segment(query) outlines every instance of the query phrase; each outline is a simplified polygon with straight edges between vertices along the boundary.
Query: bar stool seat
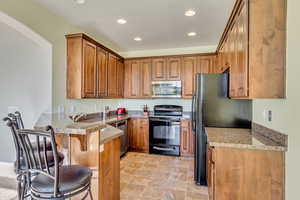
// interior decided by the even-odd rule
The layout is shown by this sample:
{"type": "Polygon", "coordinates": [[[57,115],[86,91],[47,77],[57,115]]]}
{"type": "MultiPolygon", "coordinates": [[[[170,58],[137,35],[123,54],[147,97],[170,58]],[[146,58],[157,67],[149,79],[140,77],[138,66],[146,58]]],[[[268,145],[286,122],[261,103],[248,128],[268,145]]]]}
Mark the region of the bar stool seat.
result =
{"type": "MultiPolygon", "coordinates": [[[[61,166],[59,169],[59,184],[58,189],[60,194],[64,194],[79,190],[88,186],[89,186],[90,180],[92,176],[92,170],[83,166],[77,165],[70,165],[68,166],[61,166]]],[[[49,194],[53,194],[54,192],[54,180],[50,178],[50,177],[43,174],[40,174],[34,178],[31,183],[31,188],[33,192],[49,194]]],[[[51,174],[55,173],[51,169],[51,174]]]]}

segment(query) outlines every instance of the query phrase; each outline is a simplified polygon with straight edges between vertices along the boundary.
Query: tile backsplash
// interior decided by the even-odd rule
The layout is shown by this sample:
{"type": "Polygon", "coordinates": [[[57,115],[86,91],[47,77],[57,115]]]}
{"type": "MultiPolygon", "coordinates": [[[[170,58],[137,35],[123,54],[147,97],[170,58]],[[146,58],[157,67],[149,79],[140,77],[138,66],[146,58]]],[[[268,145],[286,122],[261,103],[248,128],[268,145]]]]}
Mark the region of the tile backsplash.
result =
{"type": "MultiPolygon", "coordinates": [[[[178,105],[183,106],[183,110],[186,112],[191,111],[191,100],[175,99],[83,99],[79,100],[67,100],[66,104],[64,106],[65,112],[70,112],[73,108],[77,112],[89,112],[87,113],[95,112],[99,112],[103,111],[105,106],[109,106],[110,110],[114,110],[118,107],[124,107],[128,110],[142,110],[144,105],[147,104],[151,111],[152,111],[154,106],[157,105],[165,104],[172,105],[178,105]]],[[[59,109],[57,108],[61,105],[57,105],[55,109],[59,109]]]]}

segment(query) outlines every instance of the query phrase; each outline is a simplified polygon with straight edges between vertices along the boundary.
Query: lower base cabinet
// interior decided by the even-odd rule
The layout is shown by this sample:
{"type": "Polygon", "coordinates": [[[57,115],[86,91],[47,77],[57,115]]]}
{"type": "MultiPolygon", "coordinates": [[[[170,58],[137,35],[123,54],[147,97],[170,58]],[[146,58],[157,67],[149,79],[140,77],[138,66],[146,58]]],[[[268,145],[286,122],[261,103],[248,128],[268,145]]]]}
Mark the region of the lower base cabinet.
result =
{"type": "Polygon", "coordinates": [[[104,144],[104,151],[100,153],[100,168],[99,173],[100,177],[99,182],[100,180],[99,189],[100,193],[99,196],[101,200],[120,200],[120,138],[117,138],[104,144]]]}
{"type": "Polygon", "coordinates": [[[149,152],[149,119],[147,118],[131,118],[128,123],[129,149],[132,151],[147,153],[149,152]]]}
{"type": "Polygon", "coordinates": [[[207,178],[209,194],[209,199],[212,200],[284,200],[284,183],[285,171],[284,164],[285,156],[284,152],[278,151],[261,150],[241,149],[222,147],[214,147],[208,146],[207,153],[207,178]]]}
{"type": "Polygon", "coordinates": [[[194,154],[194,136],[192,132],[192,125],[191,120],[181,120],[181,124],[180,141],[181,144],[180,147],[181,156],[193,156],[194,154]]]}

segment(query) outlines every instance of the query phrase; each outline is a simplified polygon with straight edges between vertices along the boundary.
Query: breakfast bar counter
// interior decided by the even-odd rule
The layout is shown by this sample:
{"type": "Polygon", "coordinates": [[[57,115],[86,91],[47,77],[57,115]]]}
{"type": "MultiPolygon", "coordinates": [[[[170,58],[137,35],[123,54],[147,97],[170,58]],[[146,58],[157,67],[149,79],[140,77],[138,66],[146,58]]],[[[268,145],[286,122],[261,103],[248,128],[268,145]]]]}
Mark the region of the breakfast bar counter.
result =
{"type": "Polygon", "coordinates": [[[40,117],[34,127],[34,128],[43,130],[47,126],[52,126],[55,133],[55,137],[59,151],[63,153],[65,157],[64,164],[69,164],[73,165],[79,164],[88,167],[93,171],[92,184],[92,192],[94,199],[119,199],[120,192],[120,138],[123,134],[123,131],[109,125],[111,123],[116,121],[128,119],[128,116],[123,116],[119,117],[115,116],[108,117],[104,120],[98,114],[79,121],[80,122],[74,122],[68,115],[60,113],[43,113],[40,117]],[[114,191],[111,195],[108,191],[114,191]]]}

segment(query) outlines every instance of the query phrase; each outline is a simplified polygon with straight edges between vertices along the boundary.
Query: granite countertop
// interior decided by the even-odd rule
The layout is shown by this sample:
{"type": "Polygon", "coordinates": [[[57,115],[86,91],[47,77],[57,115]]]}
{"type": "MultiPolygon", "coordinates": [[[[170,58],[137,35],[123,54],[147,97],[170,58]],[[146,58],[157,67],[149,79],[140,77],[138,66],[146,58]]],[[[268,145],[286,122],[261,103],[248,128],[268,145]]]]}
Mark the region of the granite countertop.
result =
{"type": "Polygon", "coordinates": [[[100,144],[103,144],[114,139],[123,135],[124,133],[123,131],[117,128],[113,127],[109,125],[108,124],[105,128],[101,129],[100,136],[101,136],[100,139],[100,144]]]}
{"type": "MultiPolygon", "coordinates": [[[[72,121],[67,114],[59,113],[43,113],[35,124],[34,128],[43,130],[46,126],[51,125],[54,129],[55,133],[64,134],[86,134],[98,131],[105,127],[109,124],[119,121],[124,120],[131,118],[147,118],[150,116],[144,114],[142,111],[130,111],[125,115],[120,116],[114,115],[110,115],[103,120],[100,114],[94,113],[95,117],[77,122],[72,121]]],[[[190,112],[184,112],[182,118],[183,119],[190,119],[190,112]]]]}
{"type": "Polygon", "coordinates": [[[55,133],[64,134],[86,134],[98,131],[104,128],[109,124],[119,121],[126,120],[129,118],[140,117],[148,117],[143,114],[143,112],[129,112],[128,114],[120,116],[115,115],[111,115],[106,117],[104,121],[100,115],[95,115],[95,117],[77,122],[72,121],[67,114],[57,113],[43,113],[38,120],[35,125],[34,128],[43,130],[48,125],[52,126],[55,132],[55,133]]]}
{"type": "Polygon", "coordinates": [[[207,139],[210,146],[221,147],[229,147],[236,148],[251,149],[268,150],[283,151],[287,151],[287,147],[281,144],[250,129],[228,128],[208,128],[208,126],[205,130],[207,135],[207,139]]]}

